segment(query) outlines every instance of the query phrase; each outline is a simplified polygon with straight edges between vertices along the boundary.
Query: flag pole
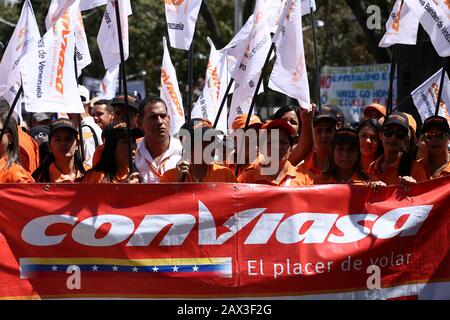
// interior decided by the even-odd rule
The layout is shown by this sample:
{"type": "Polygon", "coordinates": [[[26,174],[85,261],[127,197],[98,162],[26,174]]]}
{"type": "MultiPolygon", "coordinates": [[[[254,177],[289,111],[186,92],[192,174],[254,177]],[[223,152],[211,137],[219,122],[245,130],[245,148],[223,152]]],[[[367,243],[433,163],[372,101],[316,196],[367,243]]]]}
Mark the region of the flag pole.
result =
{"type": "Polygon", "coordinates": [[[193,38],[190,47],[188,51],[188,95],[187,99],[188,107],[188,113],[187,126],[189,129],[191,122],[192,107],[193,93],[193,43],[194,41],[193,38]]]}
{"type": "Polygon", "coordinates": [[[228,84],[226,91],[223,97],[217,114],[213,125],[213,128],[216,129],[217,125],[223,109],[229,93],[234,82],[234,78],[231,78],[229,83],[228,84]]]}
{"type": "Polygon", "coordinates": [[[396,64],[398,52],[398,44],[395,44],[393,50],[391,62],[390,73],[389,89],[388,94],[387,109],[387,113],[388,115],[392,113],[393,95],[393,80],[394,80],[396,64]]]}
{"type": "Polygon", "coordinates": [[[315,88],[319,110],[320,113],[321,111],[321,100],[320,79],[320,72],[318,58],[317,42],[316,37],[316,24],[313,10],[312,1],[310,0],[310,5],[311,25],[313,37],[313,50],[314,54],[315,72],[315,88]]]}
{"type": "Polygon", "coordinates": [[[117,28],[119,44],[120,58],[121,62],[120,65],[122,69],[122,72],[119,72],[122,78],[123,84],[124,100],[126,108],[126,118],[128,141],[128,151],[129,169],[131,174],[133,170],[133,165],[131,145],[131,134],[129,108],[128,94],[127,85],[125,63],[124,52],[122,34],[121,30],[122,30],[121,26],[120,13],[119,7],[118,0],[114,0],[114,4],[117,24],[117,28]]]}
{"type": "MultiPolygon", "coordinates": [[[[255,91],[253,95],[248,114],[246,120],[244,130],[245,132],[248,128],[249,124],[251,115],[252,115],[256,102],[256,98],[257,96],[264,77],[264,73],[266,69],[272,54],[275,49],[275,44],[276,43],[272,42],[263,66],[261,70],[261,73],[256,86],[255,91]]],[[[239,164],[237,163],[236,162],[235,176],[237,177],[238,173],[239,164]]]]}
{"type": "Polygon", "coordinates": [[[441,77],[440,82],[438,94],[437,99],[436,107],[435,112],[435,116],[438,116],[439,114],[440,104],[442,96],[443,86],[444,86],[444,82],[446,71],[447,60],[448,59],[444,58],[444,63],[441,77]]]}
{"type": "MultiPolygon", "coordinates": [[[[79,133],[80,147],[81,159],[83,163],[85,159],[84,144],[84,140],[82,131],[82,127],[81,120],[82,122],[81,115],[79,114],[77,114],[78,129],[79,133]]],[[[76,54],[76,45],[74,48],[74,64],[75,74],[77,85],[78,86],[79,85],[78,78],[79,78],[78,71],[77,61],[76,54]]],[[[84,109],[84,105],[83,103],[83,107],[84,109]]]]}
{"type": "Polygon", "coordinates": [[[15,97],[5,120],[5,122],[3,125],[3,127],[0,134],[0,142],[6,132],[8,125],[9,122],[12,116],[12,114],[18,101],[20,97],[23,92],[23,86],[21,85],[15,97]]]}

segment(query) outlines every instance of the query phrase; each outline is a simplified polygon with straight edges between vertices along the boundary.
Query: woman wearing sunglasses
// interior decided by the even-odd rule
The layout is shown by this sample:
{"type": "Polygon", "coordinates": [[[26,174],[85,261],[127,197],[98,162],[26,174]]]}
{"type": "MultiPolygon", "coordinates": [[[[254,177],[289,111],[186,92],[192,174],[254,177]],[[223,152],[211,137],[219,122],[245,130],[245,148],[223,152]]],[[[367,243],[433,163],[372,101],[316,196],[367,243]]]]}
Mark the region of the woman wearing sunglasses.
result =
{"type": "Polygon", "coordinates": [[[409,136],[409,125],[407,116],[401,112],[392,112],[386,119],[382,127],[381,139],[384,150],[384,154],[379,157],[369,168],[369,175],[372,181],[380,180],[389,185],[399,184],[406,185],[427,180],[425,169],[423,165],[423,161],[415,161],[404,148],[405,142],[409,136]]]}
{"type": "Polygon", "coordinates": [[[427,147],[427,152],[424,158],[424,163],[428,179],[433,179],[448,175],[450,175],[450,155],[448,149],[450,130],[448,122],[446,118],[438,116],[433,116],[426,119],[423,124],[422,133],[423,139],[427,147]]]}

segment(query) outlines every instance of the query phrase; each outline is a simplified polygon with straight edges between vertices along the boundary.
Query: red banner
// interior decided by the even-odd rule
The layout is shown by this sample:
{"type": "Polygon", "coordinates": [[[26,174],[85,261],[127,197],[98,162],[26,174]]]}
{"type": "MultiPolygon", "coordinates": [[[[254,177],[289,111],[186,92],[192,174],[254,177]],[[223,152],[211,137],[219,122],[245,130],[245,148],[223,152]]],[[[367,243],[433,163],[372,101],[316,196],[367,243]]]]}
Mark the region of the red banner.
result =
{"type": "Polygon", "coordinates": [[[450,299],[450,268],[449,247],[450,240],[449,177],[414,185],[407,193],[394,187],[384,188],[379,193],[363,186],[336,185],[290,188],[236,184],[86,185],[37,184],[21,185],[0,185],[0,272],[0,298],[84,298],[88,297],[149,298],[235,298],[380,299],[407,298],[450,299]]]}

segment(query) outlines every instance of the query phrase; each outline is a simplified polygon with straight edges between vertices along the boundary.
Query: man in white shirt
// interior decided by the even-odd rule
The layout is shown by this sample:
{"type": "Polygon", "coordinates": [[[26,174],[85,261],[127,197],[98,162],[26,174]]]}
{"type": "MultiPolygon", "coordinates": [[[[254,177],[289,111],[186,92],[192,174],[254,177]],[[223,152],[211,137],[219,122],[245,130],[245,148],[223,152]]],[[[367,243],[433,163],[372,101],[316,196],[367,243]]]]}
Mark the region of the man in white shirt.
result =
{"type": "Polygon", "coordinates": [[[139,116],[137,122],[140,129],[144,131],[145,135],[143,139],[139,144],[136,151],[135,164],[140,174],[143,183],[158,183],[165,172],[176,167],[182,156],[182,146],[179,140],[170,136],[170,119],[167,108],[163,100],[157,96],[151,95],[139,103],[139,116]]]}

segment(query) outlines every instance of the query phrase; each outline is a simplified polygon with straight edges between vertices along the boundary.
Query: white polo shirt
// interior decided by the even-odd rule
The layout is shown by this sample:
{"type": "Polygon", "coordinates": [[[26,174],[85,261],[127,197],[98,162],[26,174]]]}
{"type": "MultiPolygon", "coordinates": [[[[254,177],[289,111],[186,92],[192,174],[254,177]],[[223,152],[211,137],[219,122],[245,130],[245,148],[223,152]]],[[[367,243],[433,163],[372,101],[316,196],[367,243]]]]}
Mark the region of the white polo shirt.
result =
{"type": "Polygon", "coordinates": [[[145,139],[142,139],[137,148],[135,158],[135,163],[142,179],[143,183],[159,183],[162,176],[165,172],[176,167],[177,163],[181,160],[182,154],[182,145],[179,139],[171,137],[169,143],[169,148],[161,155],[154,159],[153,159],[148,150],[145,143],[145,139]]]}

